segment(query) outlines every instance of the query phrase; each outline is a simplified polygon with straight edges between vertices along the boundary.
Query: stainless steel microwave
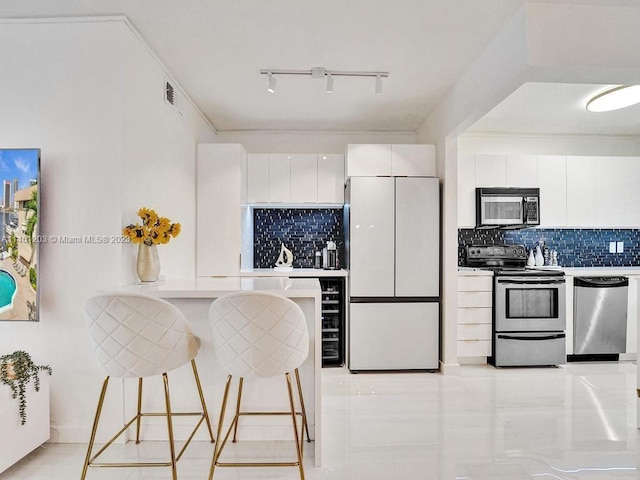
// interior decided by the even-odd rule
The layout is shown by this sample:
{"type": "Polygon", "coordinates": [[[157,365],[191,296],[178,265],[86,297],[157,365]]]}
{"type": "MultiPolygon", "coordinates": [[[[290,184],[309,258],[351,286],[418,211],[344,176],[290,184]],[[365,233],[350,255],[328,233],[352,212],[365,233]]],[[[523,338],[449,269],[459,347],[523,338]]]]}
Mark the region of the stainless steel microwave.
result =
{"type": "Polygon", "coordinates": [[[507,227],[514,228],[532,226],[536,226],[540,224],[539,188],[477,187],[476,192],[476,227],[507,227]]]}

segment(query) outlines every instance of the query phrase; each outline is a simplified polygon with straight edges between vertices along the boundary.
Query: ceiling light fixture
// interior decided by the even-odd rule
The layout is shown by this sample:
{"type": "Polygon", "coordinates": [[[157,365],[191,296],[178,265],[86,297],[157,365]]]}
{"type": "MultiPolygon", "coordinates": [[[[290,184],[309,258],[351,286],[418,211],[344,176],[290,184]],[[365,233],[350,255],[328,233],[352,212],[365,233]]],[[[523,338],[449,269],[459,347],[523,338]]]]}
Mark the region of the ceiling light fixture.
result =
{"type": "Polygon", "coordinates": [[[635,104],[640,103],[640,85],[621,85],[605,91],[591,98],[586,105],[586,109],[591,112],[605,112],[624,108],[635,104]]]}
{"type": "Polygon", "coordinates": [[[268,78],[268,87],[267,91],[270,93],[275,93],[276,84],[277,80],[273,75],[272,72],[267,72],[268,78]]]}
{"type": "Polygon", "coordinates": [[[326,88],[326,93],[333,93],[333,89],[334,77],[338,76],[351,77],[374,77],[376,80],[375,93],[379,94],[382,93],[382,77],[389,77],[389,72],[375,71],[329,71],[322,67],[314,67],[309,70],[278,70],[274,69],[264,70],[260,70],[260,74],[268,76],[269,82],[269,86],[268,90],[271,94],[275,91],[276,75],[295,75],[310,76],[313,78],[326,78],[327,83],[326,88]]]}

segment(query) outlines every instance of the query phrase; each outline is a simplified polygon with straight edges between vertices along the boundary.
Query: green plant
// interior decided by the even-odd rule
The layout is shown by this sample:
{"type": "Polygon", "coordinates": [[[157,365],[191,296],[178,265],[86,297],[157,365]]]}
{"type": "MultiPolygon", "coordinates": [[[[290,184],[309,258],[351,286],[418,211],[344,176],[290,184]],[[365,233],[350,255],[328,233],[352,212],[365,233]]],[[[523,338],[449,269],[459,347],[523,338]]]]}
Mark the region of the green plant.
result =
{"type": "Polygon", "coordinates": [[[37,274],[36,270],[32,267],[29,270],[29,280],[32,287],[35,291],[37,288],[37,274]]]}
{"type": "Polygon", "coordinates": [[[50,366],[46,365],[36,365],[32,360],[28,353],[20,350],[9,354],[0,356],[0,383],[7,385],[11,388],[12,394],[12,398],[18,398],[19,406],[19,411],[22,425],[26,424],[26,409],[27,405],[26,392],[26,387],[33,379],[35,392],[38,392],[40,388],[40,380],[39,375],[40,371],[45,371],[51,376],[52,370],[50,366]]]}
{"type": "Polygon", "coordinates": [[[18,257],[18,247],[16,234],[12,233],[9,240],[8,245],[8,246],[11,250],[11,256],[12,260],[16,261],[18,257]]]}

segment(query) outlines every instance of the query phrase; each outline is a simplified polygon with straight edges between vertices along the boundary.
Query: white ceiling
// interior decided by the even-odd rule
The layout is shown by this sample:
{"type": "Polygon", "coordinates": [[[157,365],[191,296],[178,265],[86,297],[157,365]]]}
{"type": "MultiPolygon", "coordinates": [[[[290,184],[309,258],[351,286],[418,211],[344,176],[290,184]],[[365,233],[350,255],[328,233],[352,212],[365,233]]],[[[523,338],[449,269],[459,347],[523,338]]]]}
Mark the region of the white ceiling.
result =
{"type": "MultiPolygon", "coordinates": [[[[145,39],[173,76],[219,131],[247,130],[414,131],[420,127],[427,114],[505,24],[525,4],[525,0],[326,0],[319,2],[308,0],[30,0],[0,1],[0,18],[67,17],[125,15],[145,39]],[[373,78],[335,78],[335,94],[326,94],[324,81],[307,77],[280,77],[275,94],[266,93],[267,79],[258,73],[262,69],[309,69],[313,67],[351,71],[390,71],[390,77],[383,82],[383,95],[375,95],[373,78]]],[[[639,125],[633,116],[589,116],[584,112],[573,111],[572,106],[596,87],[540,84],[527,84],[475,126],[473,131],[537,131],[541,128],[576,133],[586,125],[601,133],[638,133],[639,125]]],[[[637,5],[639,0],[533,0],[554,3],[578,3],[612,5],[637,5]]]]}
{"type": "Polygon", "coordinates": [[[552,135],[563,134],[618,135],[640,135],[640,104],[615,111],[598,113],[588,112],[585,107],[588,100],[599,93],[613,87],[612,85],[535,83],[526,83],[469,128],[466,132],[483,133],[481,132],[552,135]]]}

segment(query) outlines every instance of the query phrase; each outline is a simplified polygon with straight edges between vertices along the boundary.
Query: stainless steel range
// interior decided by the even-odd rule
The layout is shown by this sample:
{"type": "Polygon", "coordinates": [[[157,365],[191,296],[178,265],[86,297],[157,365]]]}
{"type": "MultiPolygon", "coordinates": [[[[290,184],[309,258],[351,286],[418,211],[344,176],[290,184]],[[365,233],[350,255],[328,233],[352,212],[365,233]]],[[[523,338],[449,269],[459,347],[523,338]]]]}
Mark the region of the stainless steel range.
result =
{"type": "Polygon", "coordinates": [[[489,269],[494,272],[493,307],[493,344],[491,362],[496,366],[541,366],[562,364],[566,362],[565,336],[566,320],[566,299],[565,280],[563,271],[540,268],[531,269],[526,267],[526,248],[522,245],[499,245],[485,246],[473,245],[466,248],[466,265],[470,267],[489,269]]]}

